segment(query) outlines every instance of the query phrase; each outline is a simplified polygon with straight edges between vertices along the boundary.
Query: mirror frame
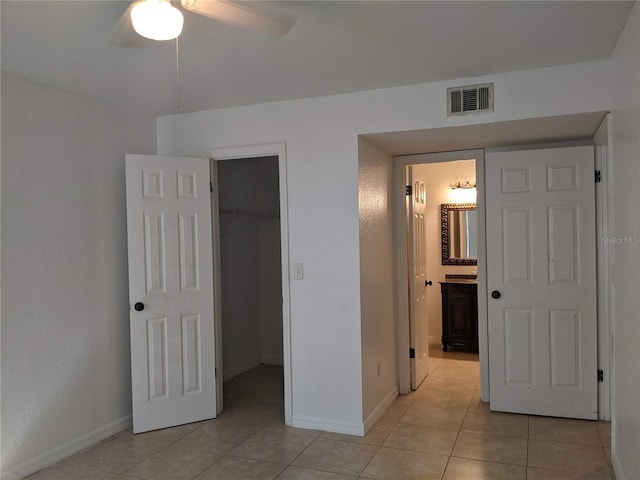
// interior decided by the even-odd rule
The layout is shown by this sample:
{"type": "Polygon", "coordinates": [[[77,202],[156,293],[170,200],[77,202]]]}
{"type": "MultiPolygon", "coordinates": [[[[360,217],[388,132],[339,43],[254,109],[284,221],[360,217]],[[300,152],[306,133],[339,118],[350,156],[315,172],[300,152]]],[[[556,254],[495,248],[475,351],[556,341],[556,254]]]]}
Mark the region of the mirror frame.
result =
{"type": "Polygon", "coordinates": [[[463,210],[477,210],[477,203],[464,203],[462,204],[441,204],[441,232],[442,254],[442,265],[477,265],[477,258],[449,258],[449,219],[448,215],[450,210],[458,211],[463,210]]]}

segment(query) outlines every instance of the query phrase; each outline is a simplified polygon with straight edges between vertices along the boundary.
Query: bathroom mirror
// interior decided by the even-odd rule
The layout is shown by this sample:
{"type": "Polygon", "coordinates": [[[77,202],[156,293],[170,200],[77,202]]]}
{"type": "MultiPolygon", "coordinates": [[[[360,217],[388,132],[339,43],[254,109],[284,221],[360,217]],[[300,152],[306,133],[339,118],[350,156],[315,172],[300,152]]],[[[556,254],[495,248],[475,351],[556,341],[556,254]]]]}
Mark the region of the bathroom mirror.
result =
{"type": "Polygon", "coordinates": [[[466,204],[441,204],[441,228],[442,250],[442,265],[477,265],[477,215],[475,202],[466,204]]]}

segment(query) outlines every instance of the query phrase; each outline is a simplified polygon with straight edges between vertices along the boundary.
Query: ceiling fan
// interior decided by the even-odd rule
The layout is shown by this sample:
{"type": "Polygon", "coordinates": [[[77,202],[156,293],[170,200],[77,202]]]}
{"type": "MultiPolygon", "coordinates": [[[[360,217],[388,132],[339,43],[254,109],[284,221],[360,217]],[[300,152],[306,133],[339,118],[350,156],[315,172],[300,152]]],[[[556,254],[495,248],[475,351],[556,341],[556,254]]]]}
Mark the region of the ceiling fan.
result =
{"type": "MultiPolygon", "coordinates": [[[[136,0],[128,8],[120,19],[113,34],[111,43],[118,46],[135,47],[149,45],[147,39],[159,41],[170,40],[178,37],[182,31],[183,21],[183,15],[181,9],[173,6],[170,0],[136,0]]],[[[229,0],[180,0],[179,4],[184,11],[200,15],[250,31],[270,36],[278,37],[287,33],[295,23],[295,19],[288,15],[271,11],[241,2],[229,0]]]]}

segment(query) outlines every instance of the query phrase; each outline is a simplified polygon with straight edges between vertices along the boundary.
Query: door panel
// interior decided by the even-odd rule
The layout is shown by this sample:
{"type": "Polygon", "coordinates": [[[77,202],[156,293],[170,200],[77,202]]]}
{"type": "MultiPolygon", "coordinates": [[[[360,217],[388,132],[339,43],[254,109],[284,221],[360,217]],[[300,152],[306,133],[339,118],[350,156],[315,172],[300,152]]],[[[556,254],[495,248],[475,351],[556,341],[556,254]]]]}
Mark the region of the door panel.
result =
{"type": "Polygon", "coordinates": [[[414,358],[411,358],[411,388],[415,390],[427,376],[428,370],[428,344],[426,286],[426,224],[425,220],[426,204],[425,182],[416,169],[408,166],[408,185],[413,185],[412,196],[408,197],[408,208],[410,249],[409,268],[410,280],[409,284],[410,296],[410,347],[414,352],[414,358]]]}
{"type": "Polygon", "coordinates": [[[593,419],[597,418],[597,342],[595,245],[596,247],[594,164],[593,147],[586,146],[535,150],[488,153],[486,157],[486,176],[488,291],[500,292],[499,298],[488,297],[489,328],[490,398],[492,410],[543,415],[593,419]]]}
{"type": "Polygon", "coordinates": [[[525,282],[530,284],[531,260],[531,235],[530,218],[531,216],[529,207],[518,207],[516,208],[503,208],[502,215],[503,247],[502,252],[502,277],[504,283],[517,282],[525,282]]]}
{"type": "Polygon", "coordinates": [[[209,193],[209,159],[198,159],[127,155],[126,164],[130,302],[137,307],[130,310],[133,415],[134,433],[142,432],[216,417],[215,342],[214,332],[211,212],[209,193]]]}

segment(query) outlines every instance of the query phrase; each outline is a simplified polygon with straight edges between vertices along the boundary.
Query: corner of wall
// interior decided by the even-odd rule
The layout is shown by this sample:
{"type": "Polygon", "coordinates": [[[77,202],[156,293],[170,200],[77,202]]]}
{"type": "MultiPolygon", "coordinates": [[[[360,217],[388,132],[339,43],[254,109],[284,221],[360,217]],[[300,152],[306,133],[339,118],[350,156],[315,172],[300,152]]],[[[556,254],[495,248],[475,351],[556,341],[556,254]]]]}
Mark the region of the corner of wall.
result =
{"type": "Polygon", "coordinates": [[[360,137],[358,143],[359,151],[358,155],[359,181],[358,187],[359,201],[361,342],[362,408],[364,418],[377,418],[383,413],[378,411],[380,405],[389,406],[388,400],[390,389],[397,393],[396,344],[395,336],[396,320],[395,258],[394,237],[393,164],[391,156],[373,144],[360,137]]]}
{"type": "MultiPolygon", "coordinates": [[[[612,248],[615,265],[615,275],[612,282],[613,289],[612,306],[614,317],[612,321],[613,335],[612,345],[613,373],[611,397],[612,421],[612,462],[617,477],[623,479],[640,478],[640,460],[638,456],[638,445],[640,441],[640,411],[638,407],[640,399],[640,380],[635,367],[640,360],[638,349],[640,334],[638,309],[639,303],[637,292],[639,280],[640,251],[634,245],[622,244],[612,248]]],[[[640,40],[640,3],[635,2],[612,55],[612,137],[611,148],[613,215],[614,236],[633,238],[640,235],[640,222],[635,214],[640,204],[640,196],[636,188],[640,173],[638,162],[640,154],[640,56],[637,51],[640,40]]]]}
{"type": "Polygon", "coordinates": [[[398,387],[397,385],[392,388],[389,391],[381,401],[365,419],[364,422],[364,429],[365,435],[384,414],[387,409],[392,405],[393,401],[399,396],[398,387]]]}
{"type": "Polygon", "coordinates": [[[298,415],[294,414],[292,417],[292,426],[298,428],[311,429],[356,436],[364,436],[365,432],[364,423],[347,422],[329,418],[305,415],[298,415]]]}

